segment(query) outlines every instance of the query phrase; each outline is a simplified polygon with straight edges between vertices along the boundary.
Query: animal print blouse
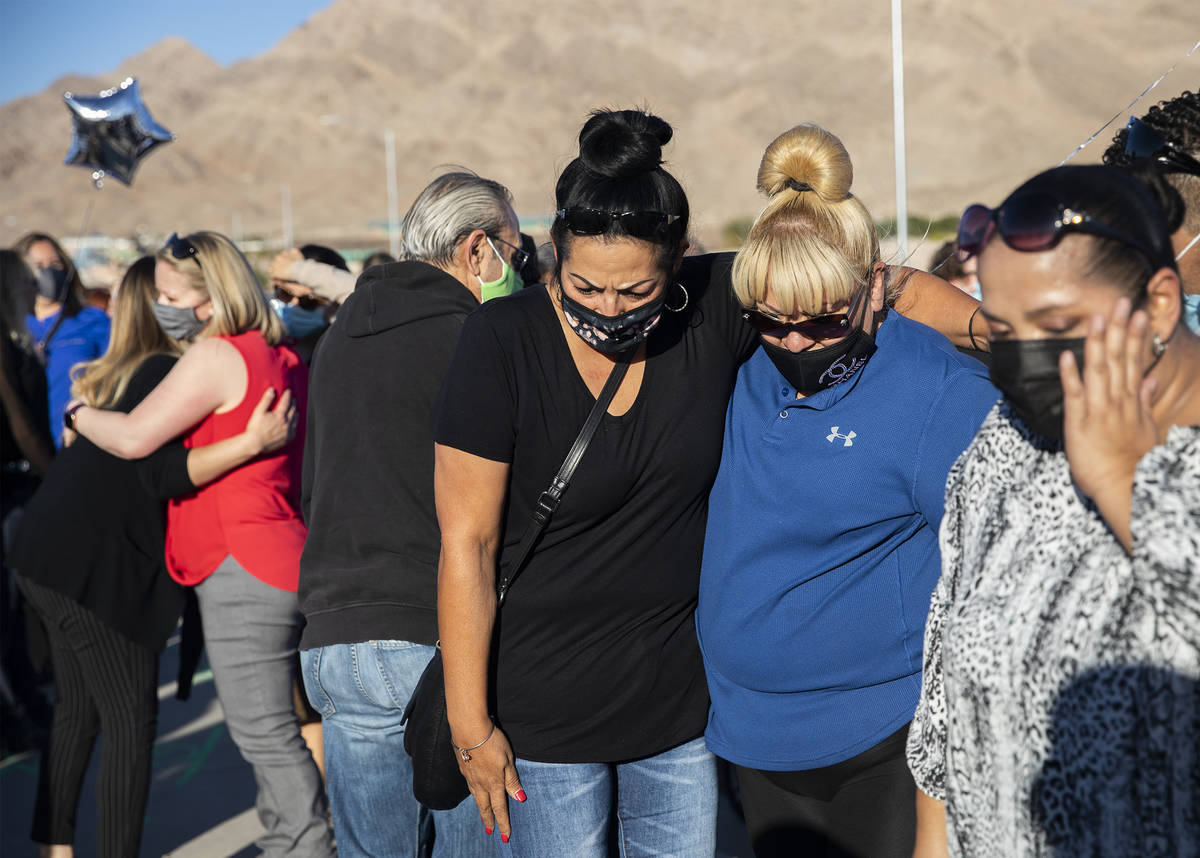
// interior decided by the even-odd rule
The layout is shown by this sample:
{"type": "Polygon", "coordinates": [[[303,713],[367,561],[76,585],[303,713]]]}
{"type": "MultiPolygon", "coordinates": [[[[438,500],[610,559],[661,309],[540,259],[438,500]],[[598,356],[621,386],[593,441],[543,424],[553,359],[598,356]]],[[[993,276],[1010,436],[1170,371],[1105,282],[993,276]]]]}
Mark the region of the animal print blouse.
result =
{"type": "Polygon", "coordinates": [[[1127,556],[1093,505],[1074,488],[1062,449],[1028,433],[1002,401],[987,417],[977,437],[950,472],[940,540],[944,566],[926,625],[922,695],[908,738],[908,760],[920,789],[947,804],[948,849],[953,856],[1200,856],[1200,427],[1172,427],[1165,443],[1148,452],[1137,466],[1132,499],[1133,557],[1127,556]]]}

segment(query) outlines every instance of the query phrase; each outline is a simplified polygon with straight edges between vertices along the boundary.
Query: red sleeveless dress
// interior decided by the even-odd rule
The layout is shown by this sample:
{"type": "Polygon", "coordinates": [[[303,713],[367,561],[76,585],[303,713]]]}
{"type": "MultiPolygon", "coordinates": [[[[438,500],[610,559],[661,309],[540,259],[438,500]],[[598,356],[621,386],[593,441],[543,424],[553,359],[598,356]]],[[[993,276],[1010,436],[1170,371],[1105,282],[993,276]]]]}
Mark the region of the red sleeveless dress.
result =
{"type": "MultiPolygon", "coordinates": [[[[253,576],[273,587],[292,592],[297,591],[300,558],[307,532],[300,513],[300,486],[304,438],[303,419],[294,439],[280,450],[255,459],[194,492],[169,501],[166,541],[166,562],[169,573],[178,583],[191,586],[204,581],[229,554],[253,576]]],[[[229,413],[211,413],[186,436],[183,442],[189,450],[240,434],[267,387],[272,387],[278,395],[289,389],[300,416],[306,414],[307,369],[293,350],[283,346],[270,347],[257,330],[238,335],[220,337],[238,350],[248,370],[248,386],[243,400],[229,413]]]]}

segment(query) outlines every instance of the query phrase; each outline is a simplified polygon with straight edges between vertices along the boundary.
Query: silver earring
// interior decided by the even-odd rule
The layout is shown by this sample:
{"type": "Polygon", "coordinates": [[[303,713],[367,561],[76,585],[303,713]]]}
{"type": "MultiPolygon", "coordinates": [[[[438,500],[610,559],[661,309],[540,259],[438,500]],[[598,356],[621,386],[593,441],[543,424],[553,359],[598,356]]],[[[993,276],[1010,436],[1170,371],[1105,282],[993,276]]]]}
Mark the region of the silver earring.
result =
{"type": "Polygon", "coordinates": [[[668,305],[664,305],[667,310],[675,313],[680,312],[688,306],[689,300],[689,296],[687,290],[682,284],[677,282],[675,285],[683,292],[683,303],[677,307],[672,307],[668,305]]]}
{"type": "Polygon", "coordinates": [[[1157,358],[1161,357],[1167,348],[1167,343],[1163,342],[1163,341],[1158,333],[1154,333],[1152,339],[1152,351],[1156,359],[1157,358]]]}

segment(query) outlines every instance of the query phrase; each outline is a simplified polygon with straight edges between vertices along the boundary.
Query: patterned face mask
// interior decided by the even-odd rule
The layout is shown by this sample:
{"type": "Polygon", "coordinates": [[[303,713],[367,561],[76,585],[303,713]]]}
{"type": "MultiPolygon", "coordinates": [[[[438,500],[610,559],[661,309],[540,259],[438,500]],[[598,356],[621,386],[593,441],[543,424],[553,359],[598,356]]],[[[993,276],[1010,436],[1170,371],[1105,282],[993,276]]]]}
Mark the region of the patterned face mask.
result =
{"type": "Polygon", "coordinates": [[[657,298],[618,316],[608,316],[598,313],[570,298],[560,286],[558,290],[560,303],[569,326],[583,340],[598,351],[611,354],[622,352],[641,343],[660,322],[664,310],[666,290],[657,298]]]}

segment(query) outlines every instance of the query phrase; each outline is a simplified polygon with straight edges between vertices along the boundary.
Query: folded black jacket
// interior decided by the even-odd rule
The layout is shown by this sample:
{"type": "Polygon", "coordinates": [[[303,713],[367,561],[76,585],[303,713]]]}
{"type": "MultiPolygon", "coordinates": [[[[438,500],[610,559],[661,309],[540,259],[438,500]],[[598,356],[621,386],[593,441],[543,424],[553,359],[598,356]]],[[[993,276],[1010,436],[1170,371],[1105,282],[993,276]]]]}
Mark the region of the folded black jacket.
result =
{"type": "Polygon", "coordinates": [[[436,581],[440,536],[434,506],[431,412],[466,316],[479,306],[473,294],[456,279],[429,264],[407,261],[372,267],[365,272],[319,344],[311,366],[301,505],[309,533],[301,560],[299,587],[300,607],[307,620],[300,649],[378,639],[432,644],[437,640],[436,581]]]}

